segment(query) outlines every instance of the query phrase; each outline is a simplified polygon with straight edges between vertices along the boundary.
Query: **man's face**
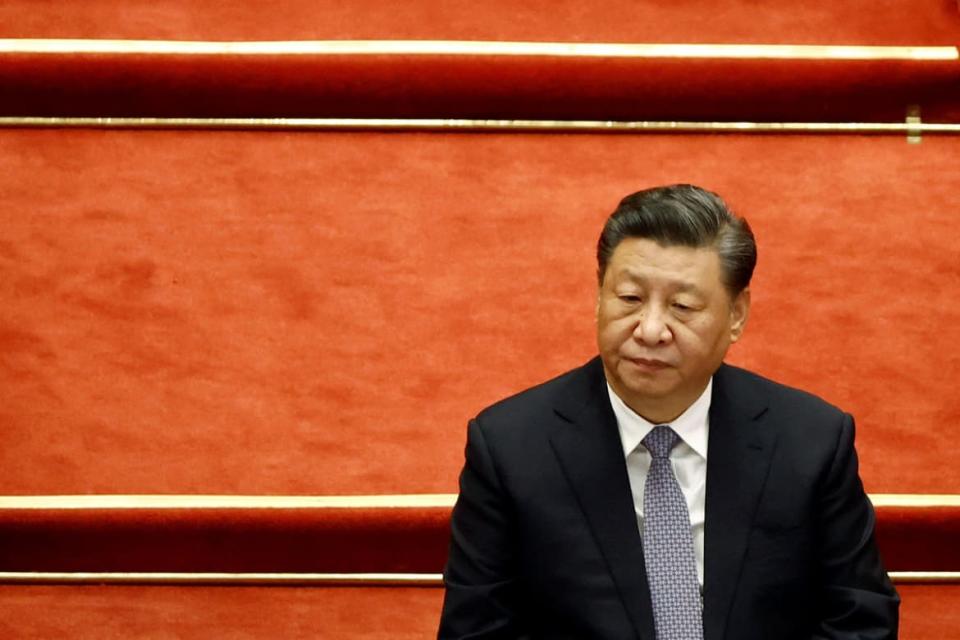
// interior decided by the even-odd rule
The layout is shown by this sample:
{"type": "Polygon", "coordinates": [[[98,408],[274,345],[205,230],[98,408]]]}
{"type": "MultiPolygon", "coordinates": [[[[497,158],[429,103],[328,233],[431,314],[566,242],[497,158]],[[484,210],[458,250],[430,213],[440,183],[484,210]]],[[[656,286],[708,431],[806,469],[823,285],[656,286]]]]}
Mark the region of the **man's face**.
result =
{"type": "Polygon", "coordinates": [[[662,246],[653,240],[627,237],[616,248],[610,260],[598,293],[597,314],[598,344],[608,382],[617,394],[636,412],[653,422],[666,422],[674,419],[699,397],[710,378],[720,365],[731,343],[739,340],[749,312],[749,291],[745,290],[733,300],[721,280],[721,265],[718,253],[711,247],[662,246]]]}

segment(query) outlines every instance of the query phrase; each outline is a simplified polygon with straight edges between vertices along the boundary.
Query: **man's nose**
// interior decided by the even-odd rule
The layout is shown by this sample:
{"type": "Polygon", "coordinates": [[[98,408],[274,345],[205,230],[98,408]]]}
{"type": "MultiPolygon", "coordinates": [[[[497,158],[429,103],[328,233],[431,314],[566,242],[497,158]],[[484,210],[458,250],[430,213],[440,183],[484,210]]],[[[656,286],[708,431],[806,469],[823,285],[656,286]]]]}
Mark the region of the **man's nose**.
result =
{"type": "Polygon", "coordinates": [[[672,333],[670,329],[668,319],[663,311],[652,306],[644,308],[640,311],[638,321],[634,331],[634,337],[638,340],[646,344],[651,346],[667,342],[672,338],[672,333]]]}

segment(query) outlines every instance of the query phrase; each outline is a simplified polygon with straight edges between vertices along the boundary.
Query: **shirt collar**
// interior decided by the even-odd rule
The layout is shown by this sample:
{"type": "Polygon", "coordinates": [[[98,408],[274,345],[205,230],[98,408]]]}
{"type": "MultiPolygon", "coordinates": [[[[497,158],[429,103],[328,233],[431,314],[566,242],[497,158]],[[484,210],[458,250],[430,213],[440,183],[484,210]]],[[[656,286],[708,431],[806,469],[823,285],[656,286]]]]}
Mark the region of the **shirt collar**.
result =
{"type": "MultiPolygon", "coordinates": [[[[707,455],[708,429],[708,421],[712,395],[712,377],[701,395],[677,418],[669,424],[685,443],[705,460],[707,455]]],[[[634,451],[648,433],[660,423],[652,423],[642,417],[626,405],[607,382],[607,387],[612,407],[616,418],[625,457],[634,451]]]]}

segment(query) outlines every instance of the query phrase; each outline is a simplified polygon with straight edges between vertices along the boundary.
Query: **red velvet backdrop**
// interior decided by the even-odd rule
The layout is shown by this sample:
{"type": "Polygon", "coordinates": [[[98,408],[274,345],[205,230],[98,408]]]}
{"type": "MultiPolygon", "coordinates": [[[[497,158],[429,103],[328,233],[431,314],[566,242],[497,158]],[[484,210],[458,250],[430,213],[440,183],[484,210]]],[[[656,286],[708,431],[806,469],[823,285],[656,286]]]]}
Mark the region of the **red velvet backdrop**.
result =
{"type": "MultiPolygon", "coordinates": [[[[74,640],[93,640],[139,638],[229,638],[233,640],[272,638],[302,638],[330,640],[416,640],[436,637],[436,623],[442,599],[442,590],[425,588],[287,588],[86,586],[82,587],[20,586],[0,586],[0,602],[6,615],[0,621],[0,632],[6,638],[51,638],[68,637],[74,640]]],[[[960,627],[960,587],[953,585],[937,586],[913,585],[899,587],[904,604],[899,636],[905,640],[949,640],[957,637],[954,631],[960,627]]]]}
{"type": "Polygon", "coordinates": [[[954,0],[809,0],[802,2],[739,0],[686,0],[672,3],[655,0],[532,0],[520,3],[509,0],[418,0],[398,5],[380,0],[289,0],[279,9],[254,2],[197,2],[193,0],[128,0],[120,11],[112,0],[89,0],[73,3],[54,3],[31,0],[5,0],[0,7],[0,37],[35,38],[116,38],[230,40],[362,39],[433,39],[622,42],[875,44],[880,45],[958,44],[960,17],[954,0]]]}
{"type": "MultiPolygon", "coordinates": [[[[593,243],[601,222],[620,196],[641,186],[683,180],[717,189],[751,220],[762,244],[750,327],[730,359],[822,394],[857,414],[866,488],[876,492],[959,492],[960,474],[944,452],[958,437],[960,263],[955,225],[957,138],[931,138],[910,146],[901,137],[287,133],[1,130],[0,146],[0,493],[405,493],[455,490],[466,419],[486,403],[570,367],[593,354],[593,243]]],[[[0,38],[137,38],[191,40],[406,39],[916,45],[955,45],[960,39],[960,16],[953,1],[939,0],[759,3],[750,0],[659,2],[553,0],[533,3],[428,0],[398,6],[374,0],[287,2],[280,11],[256,3],[126,2],[49,3],[9,0],[0,5],[0,38]]],[[[441,593],[435,589],[4,586],[0,590],[0,631],[6,637],[288,637],[419,638],[433,635],[441,593]]],[[[945,638],[959,625],[956,586],[903,585],[903,638],[945,638]]]]}
{"type": "Polygon", "coordinates": [[[960,406],[954,387],[960,373],[959,240],[955,230],[958,139],[929,137],[913,146],[900,137],[186,132],[5,130],[0,158],[0,300],[0,424],[0,493],[406,493],[455,491],[466,420],[487,403],[573,366],[593,355],[594,243],[601,223],[621,195],[642,186],[687,180],[716,189],[753,222],[761,246],[750,327],[730,360],[816,392],[856,414],[866,487],[873,492],[957,492],[960,472],[941,448],[958,437],[960,406]]]}

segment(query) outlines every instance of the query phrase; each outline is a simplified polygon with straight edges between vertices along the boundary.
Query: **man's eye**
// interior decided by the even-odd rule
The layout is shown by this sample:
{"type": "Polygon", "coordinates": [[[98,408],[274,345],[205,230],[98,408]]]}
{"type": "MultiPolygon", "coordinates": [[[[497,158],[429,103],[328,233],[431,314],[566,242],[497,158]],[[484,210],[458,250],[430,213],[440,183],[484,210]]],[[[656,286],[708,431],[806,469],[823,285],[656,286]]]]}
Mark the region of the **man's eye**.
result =
{"type": "Polygon", "coordinates": [[[692,307],[679,303],[673,303],[673,307],[677,310],[683,312],[687,312],[692,311],[692,307]]]}
{"type": "Polygon", "coordinates": [[[623,301],[629,303],[635,303],[639,302],[641,298],[635,295],[620,295],[619,298],[623,301]]]}

